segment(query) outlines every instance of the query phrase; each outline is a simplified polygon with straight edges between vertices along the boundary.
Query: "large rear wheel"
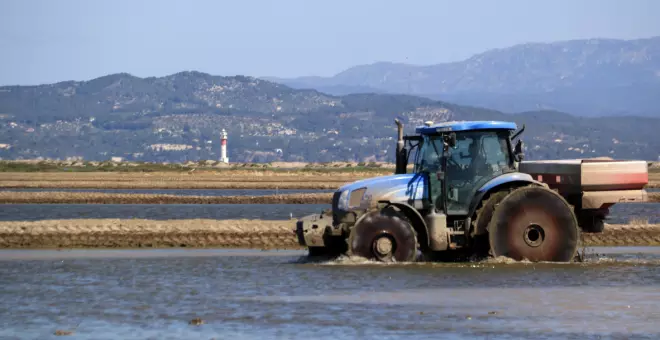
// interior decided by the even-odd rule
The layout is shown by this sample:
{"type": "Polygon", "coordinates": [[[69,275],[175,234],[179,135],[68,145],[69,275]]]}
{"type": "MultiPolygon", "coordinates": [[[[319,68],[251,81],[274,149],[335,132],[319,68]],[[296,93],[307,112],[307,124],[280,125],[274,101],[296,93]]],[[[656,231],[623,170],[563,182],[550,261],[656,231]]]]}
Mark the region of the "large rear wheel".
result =
{"type": "Polygon", "coordinates": [[[490,247],[488,231],[488,225],[492,219],[493,214],[497,205],[504,199],[509,192],[507,191],[500,191],[492,194],[487,198],[482,201],[481,205],[476,212],[476,218],[474,221],[470,236],[472,240],[473,251],[477,258],[484,258],[488,256],[490,251],[490,247]]]}
{"type": "Polygon", "coordinates": [[[488,227],[491,250],[493,256],[505,256],[519,261],[525,259],[535,262],[539,261],[562,262],[569,262],[576,256],[579,234],[578,225],[575,214],[569,205],[559,194],[542,187],[525,187],[513,191],[501,200],[494,212],[488,227]]]}
{"type": "Polygon", "coordinates": [[[416,234],[411,224],[403,214],[390,207],[385,209],[368,213],[351,231],[348,240],[349,254],[383,262],[411,262],[416,259],[418,247],[416,234]]]}

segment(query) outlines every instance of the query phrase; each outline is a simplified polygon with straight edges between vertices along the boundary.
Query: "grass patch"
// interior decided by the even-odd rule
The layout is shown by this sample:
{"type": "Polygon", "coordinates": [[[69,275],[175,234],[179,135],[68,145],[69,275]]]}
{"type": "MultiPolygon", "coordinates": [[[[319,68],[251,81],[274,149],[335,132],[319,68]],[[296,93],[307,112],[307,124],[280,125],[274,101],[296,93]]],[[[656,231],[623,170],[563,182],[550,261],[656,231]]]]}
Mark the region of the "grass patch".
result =
{"type": "Polygon", "coordinates": [[[273,167],[266,163],[248,163],[236,164],[225,167],[216,167],[212,165],[205,165],[200,163],[188,164],[174,164],[131,162],[114,163],[110,162],[29,162],[0,161],[0,172],[186,172],[194,170],[201,170],[215,172],[221,172],[241,170],[247,170],[259,172],[294,172],[317,173],[362,173],[389,174],[393,173],[393,169],[383,168],[376,164],[372,164],[353,166],[338,167],[327,165],[315,165],[309,164],[304,167],[291,168],[281,167],[273,167]]]}
{"type": "Polygon", "coordinates": [[[649,223],[649,222],[648,218],[640,217],[633,217],[629,219],[629,224],[634,225],[648,225],[649,223]]]}
{"type": "Polygon", "coordinates": [[[187,171],[193,168],[178,164],[137,163],[122,163],[100,162],[70,163],[56,162],[42,162],[32,163],[22,162],[0,161],[0,172],[146,172],[169,171],[187,171]]]}

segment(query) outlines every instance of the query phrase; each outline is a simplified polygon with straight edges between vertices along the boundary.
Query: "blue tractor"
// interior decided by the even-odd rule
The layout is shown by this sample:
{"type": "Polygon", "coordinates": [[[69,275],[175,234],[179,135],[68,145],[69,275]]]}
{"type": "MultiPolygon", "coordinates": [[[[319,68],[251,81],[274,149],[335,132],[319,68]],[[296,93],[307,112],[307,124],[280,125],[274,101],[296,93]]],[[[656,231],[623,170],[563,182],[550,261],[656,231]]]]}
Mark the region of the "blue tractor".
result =
{"type": "Polygon", "coordinates": [[[344,254],[382,261],[410,262],[458,254],[481,257],[504,256],[517,260],[544,261],[572,261],[577,253],[580,232],[602,232],[609,206],[624,199],[631,201],[645,200],[645,193],[640,183],[648,180],[647,162],[583,161],[523,162],[523,144],[518,138],[523,131],[512,122],[482,121],[447,122],[438,124],[430,122],[416,128],[416,135],[403,137],[403,124],[397,120],[398,132],[395,174],[357,181],[339,188],[333,195],[332,210],[302,218],[297,222],[295,231],[300,244],[307,247],[311,256],[344,254]],[[585,176],[585,170],[601,173],[604,165],[628,172],[627,186],[612,187],[612,183],[602,183],[603,187],[589,182],[588,177],[607,181],[613,178],[585,176]],[[521,169],[524,162],[527,169],[521,169]]]}

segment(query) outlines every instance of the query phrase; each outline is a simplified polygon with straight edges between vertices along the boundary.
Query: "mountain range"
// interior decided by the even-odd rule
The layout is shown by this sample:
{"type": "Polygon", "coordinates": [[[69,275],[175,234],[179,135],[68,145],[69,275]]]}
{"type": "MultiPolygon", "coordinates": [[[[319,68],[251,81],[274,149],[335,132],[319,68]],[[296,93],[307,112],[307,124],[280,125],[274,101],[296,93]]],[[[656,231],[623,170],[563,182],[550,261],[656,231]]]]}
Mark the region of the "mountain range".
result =
{"type": "Polygon", "coordinates": [[[224,128],[229,133],[228,151],[231,162],[305,161],[310,162],[348,161],[393,161],[396,133],[394,118],[404,121],[408,134],[425,121],[470,120],[507,120],[525,126],[526,156],[530,159],[607,157],[656,161],[660,154],[660,114],[660,38],[627,41],[595,39],[544,44],[528,44],[486,52],[462,62],[427,66],[380,63],[352,68],[331,78],[311,77],[273,81],[244,76],[218,76],[192,71],[157,77],[140,78],[126,73],[113,74],[86,81],[70,81],[33,86],[0,86],[0,159],[66,159],[107,160],[115,156],[126,160],[167,162],[217,160],[220,153],[219,132],[224,128]]]}
{"type": "Polygon", "coordinates": [[[394,118],[400,118],[406,125],[406,133],[426,121],[469,120],[506,120],[526,125],[525,139],[528,159],[565,158],[608,156],[615,158],[657,160],[660,148],[659,119],[647,117],[580,117],[560,112],[539,110],[514,114],[507,114],[494,110],[456,104],[408,95],[386,94],[353,94],[334,96],[311,90],[298,90],[272,82],[245,76],[223,77],[197,72],[183,72],[163,77],[141,78],[126,74],[115,74],[83,82],[70,81],[36,86],[0,86],[0,159],[66,159],[107,160],[115,156],[126,160],[168,162],[211,160],[219,158],[219,131],[224,128],[229,133],[228,148],[230,162],[306,161],[311,162],[344,161],[393,161],[396,133],[394,118]]]}
{"type": "Polygon", "coordinates": [[[266,79],[300,89],[309,88],[336,95],[352,93],[394,93],[416,95],[461,104],[487,107],[510,113],[534,110],[555,110],[582,116],[635,115],[660,117],[660,37],[631,40],[601,39],[574,40],[549,43],[528,43],[505,48],[490,50],[462,61],[423,66],[384,62],[352,67],[331,77],[315,77],[285,78],[263,77],[266,79]]]}

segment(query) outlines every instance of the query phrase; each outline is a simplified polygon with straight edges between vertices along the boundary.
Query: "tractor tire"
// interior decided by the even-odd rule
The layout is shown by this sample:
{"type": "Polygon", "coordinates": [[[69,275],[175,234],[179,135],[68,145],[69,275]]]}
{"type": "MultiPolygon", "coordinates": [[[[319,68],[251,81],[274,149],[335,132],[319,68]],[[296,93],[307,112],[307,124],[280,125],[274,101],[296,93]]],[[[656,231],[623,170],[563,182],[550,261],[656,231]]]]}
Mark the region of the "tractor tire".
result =
{"type": "Polygon", "coordinates": [[[418,248],[417,235],[411,224],[403,214],[391,208],[386,208],[381,210],[370,212],[353,227],[348,238],[348,254],[351,256],[358,256],[373,260],[384,262],[412,262],[416,260],[418,248]]]}
{"type": "Polygon", "coordinates": [[[499,191],[490,195],[481,202],[481,206],[476,211],[471,233],[473,253],[479,258],[486,258],[489,254],[490,248],[488,232],[488,226],[491,220],[496,207],[506,196],[510,192],[506,191],[499,191]]]}
{"type": "Polygon", "coordinates": [[[559,194],[542,187],[531,186],[517,189],[506,196],[499,204],[495,210],[488,227],[491,252],[494,257],[503,256],[519,261],[526,259],[533,262],[568,262],[574,259],[577,252],[579,235],[579,229],[576,217],[571,207],[559,194]]]}

